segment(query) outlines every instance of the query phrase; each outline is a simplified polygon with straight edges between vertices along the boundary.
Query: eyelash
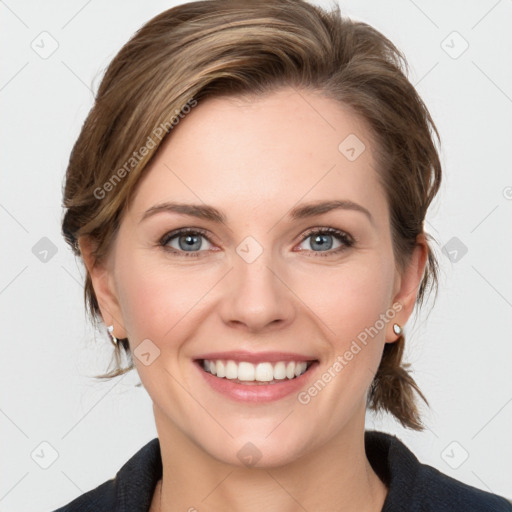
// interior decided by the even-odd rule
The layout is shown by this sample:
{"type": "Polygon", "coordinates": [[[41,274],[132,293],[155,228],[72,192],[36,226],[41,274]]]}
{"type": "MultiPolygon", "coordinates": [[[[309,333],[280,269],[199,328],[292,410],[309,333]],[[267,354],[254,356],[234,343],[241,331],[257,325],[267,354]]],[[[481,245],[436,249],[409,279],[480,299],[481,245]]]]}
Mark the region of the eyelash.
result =
{"type": "MultiPolygon", "coordinates": [[[[327,251],[315,251],[303,249],[298,252],[313,252],[316,256],[325,257],[340,253],[354,245],[355,241],[350,235],[338,229],[327,227],[329,228],[312,228],[304,233],[299,243],[300,244],[305,240],[313,235],[321,235],[326,234],[336,236],[343,245],[336,249],[327,251]]],[[[170,241],[178,236],[186,234],[201,235],[211,243],[206,231],[200,228],[182,228],[177,230],[167,233],[160,239],[159,244],[165,251],[175,255],[187,257],[200,257],[204,251],[179,251],[173,248],[166,246],[170,241]]]]}

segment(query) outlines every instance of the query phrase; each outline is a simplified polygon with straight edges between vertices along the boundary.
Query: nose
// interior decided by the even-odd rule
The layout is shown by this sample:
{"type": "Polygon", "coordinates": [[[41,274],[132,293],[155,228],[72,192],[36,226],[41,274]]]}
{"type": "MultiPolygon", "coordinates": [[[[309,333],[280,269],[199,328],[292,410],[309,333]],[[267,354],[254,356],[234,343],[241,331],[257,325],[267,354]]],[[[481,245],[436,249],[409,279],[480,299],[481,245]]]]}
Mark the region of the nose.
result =
{"type": "Polygon", "coordinates": [[[220,310],[223,321],[228,325],[252,333],[270,331],[276,329],[281,329],[291,324],[295,317],[294,295],[286,283],[285,271],[277,266],[270,257],[270,251],[264,251],[255,261],[248,263],[242,258],[235,258],[234,267],[229,273],[220,310]]]}

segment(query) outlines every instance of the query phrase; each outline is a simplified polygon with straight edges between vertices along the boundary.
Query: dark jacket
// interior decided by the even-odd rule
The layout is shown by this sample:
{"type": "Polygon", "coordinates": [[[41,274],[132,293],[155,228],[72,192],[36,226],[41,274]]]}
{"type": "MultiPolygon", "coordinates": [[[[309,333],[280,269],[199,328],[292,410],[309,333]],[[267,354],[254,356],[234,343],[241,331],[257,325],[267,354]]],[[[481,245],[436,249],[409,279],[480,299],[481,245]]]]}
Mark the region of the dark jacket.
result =
{"type": "MultiPolygon", "coordinates": [[[[512,504],[502,497],[478,489],[458,481],[425,464],[420,463],[413,453],[395,436],[376,431],[365,431],[365,449],[369,461],[375,471],[388,487],[388,492],[382,512],[512,512],[512,504]]],[[[143,447],[130,459],[124,464],[115,477],[53,512],[148,512],[156,484],[162,475],[162,466],[159,439],[155,438],[143,447]]]]}

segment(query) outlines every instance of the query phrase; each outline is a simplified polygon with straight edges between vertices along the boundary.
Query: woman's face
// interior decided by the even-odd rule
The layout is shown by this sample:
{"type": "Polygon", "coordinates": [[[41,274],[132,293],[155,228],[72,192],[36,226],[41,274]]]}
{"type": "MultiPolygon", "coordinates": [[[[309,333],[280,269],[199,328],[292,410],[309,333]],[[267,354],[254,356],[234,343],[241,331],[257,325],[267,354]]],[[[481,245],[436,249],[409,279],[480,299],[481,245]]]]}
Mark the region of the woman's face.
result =
{"type": "MultiPolygon", "coordinates": [[[[290,462],[351,430],[362,431],[367,391],[379,364],[385,342],[394,342],[393,323],[404,324],[411,311],[424,262],[420,257],[409,273],[397,273],[393,253],[387,200],[379,182],[367,126],[334,101],[309,92],[287,88],[257,99],[214,98],[199,103],[175,128],[150,165],[122,222],[108,262],[108,273],[92,278],[105,320],[113,319],[116,337],[128,337],[140,378],[154,403],[157,427],[182,433],[193,444],[220,461],[241,465],[251,457],[262,467],[290,462]],[[306,372],[294,380],[293,362],[313,362],[306,372]],[[221,377],[205,372],[202,359],[216,360],[215,369],[221,377]],[[305,206],[336,202],[341,206],[314,211],[305,206]],[[160,208],[163,204],[187,205],[188,214],[183,207],[160,208]]],[[[297,372],[304,370],[305,363],[295,365],[297,372]]]]}

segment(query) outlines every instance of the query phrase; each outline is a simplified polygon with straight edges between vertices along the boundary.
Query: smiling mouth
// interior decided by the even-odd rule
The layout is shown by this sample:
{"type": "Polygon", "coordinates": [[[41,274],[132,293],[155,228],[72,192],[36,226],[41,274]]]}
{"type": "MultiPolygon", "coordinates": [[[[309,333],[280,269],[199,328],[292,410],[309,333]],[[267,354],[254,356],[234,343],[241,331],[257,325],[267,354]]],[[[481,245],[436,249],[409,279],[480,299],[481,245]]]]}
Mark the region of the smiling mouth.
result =
{"type": "Polygon", "coordinates": [[[255,364],[245,361],[200,359],[195,362],[200,366],[202,370],[218,378],[230,381],[237,384],[252,385],[269,385],[282,383],[299,378],[306,373],[317,360],[305,361],[290,361],[262,362],[255,364]]]}

